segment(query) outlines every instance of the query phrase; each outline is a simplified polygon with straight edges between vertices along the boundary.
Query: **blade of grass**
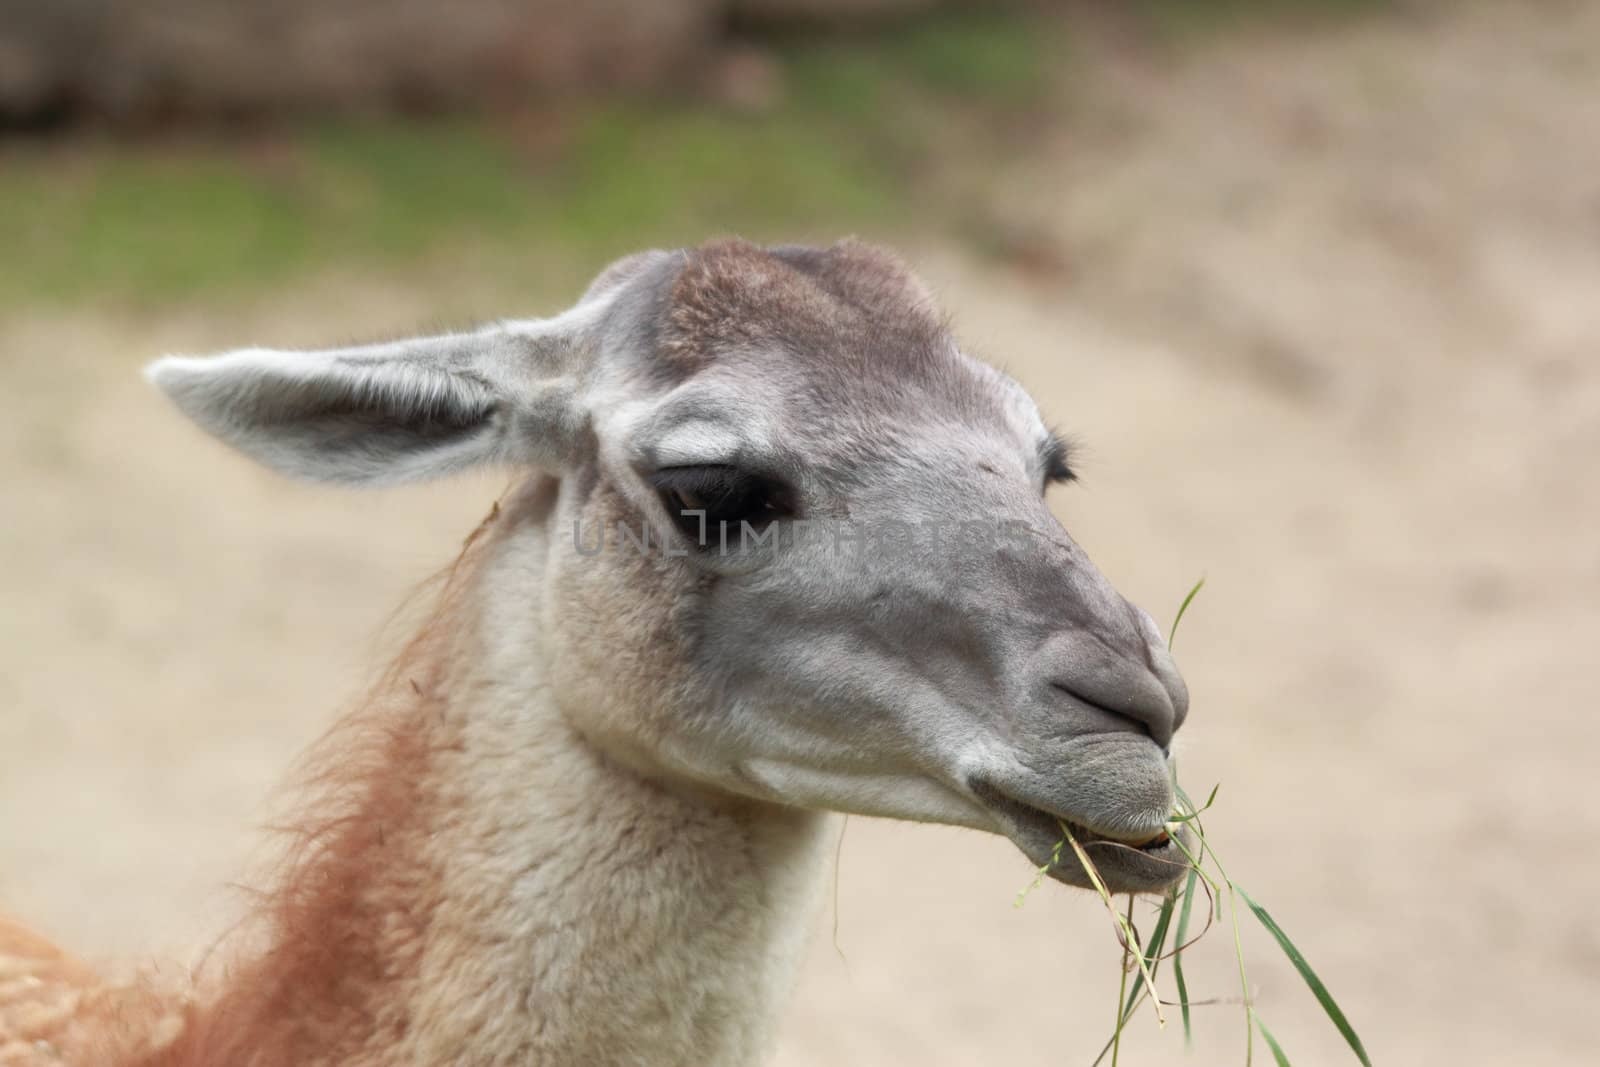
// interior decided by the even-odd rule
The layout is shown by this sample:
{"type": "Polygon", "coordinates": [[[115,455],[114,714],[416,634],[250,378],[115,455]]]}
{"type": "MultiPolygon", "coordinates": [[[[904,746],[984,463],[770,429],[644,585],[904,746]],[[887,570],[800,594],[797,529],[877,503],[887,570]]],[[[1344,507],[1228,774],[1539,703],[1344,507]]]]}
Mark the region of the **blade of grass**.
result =
{"type": "MultiPolygon", "coordinates": [[[[1203,809],[1196,806],[1181,785],[1174,777],[1173,784],[1176,795],[1185,810],[1186,821],[1193,822],[1199,842],[1198,856],[1192,855],[1180,840],[1175,839],[1191,866],[1185,885],[1184,896],[1177,933],[1178,954],[1174,958],[1174,978],[1179,991],[1181,1013],[1183,1018],[1186,1047],[1192,1046],[1192,1030],[1190,1016],[1190,1002],[1181,963],[1182,951],[1187,945],[1187,934],[1197,881],[1203,878],[1210,892],[1206,912],[1208,930],[1213,919],[1213,910],[1220,921],[1221,895],[1220,888],[1204,872],[1202,864],[1208,848],[1199,814],[1203,809]]],[[[1220,786],[1219,782],[1207,803],[1208,807],[1220,786]]],[[[1190,592],[1190,600],[1203,580],[1190,592]]]]}
{"type": "MultiPolygon", "coordinates": [[[[1183,807],[1188,810],[1179,813],[1186,816],[1191,820],[1195,820],[1198,828],[1198,817],[1210,804],[1209,800],[1205,807],[1197,806],[1187,792],[1174,778],[1173,785],[1175,794],[1183,807]]],[[[1211,797],[1215,797],[1216,789],[1220,789],[1220,782],[1214,789],[1211,797]]],[[[1202,846],[1204,845],[1202,828],[1202,846]]]]}
{"type": "Polygon", "coordinates": [[[1178,626],[1192,602],[1203,587],[1206,579],[1202,576],[1189,591],[1183,600],[1175,616],[1169,632],[1168,646],[1169,652],[1172,646],[1178,626]]]}
{"type": "Polygon", "coordinates": [[[1274,1036],[1258,1013],[1252,1013],[1255,1023],[1271,1052],[1278,1067],[1291,1067],[1289,1060],[1274,1036]]]}
{"type": "Polygon", "coordinates": [[[1371,1067],[1370,1060],[1360,1039],[1327,989],[1297,948],[1264,908],[1258,904],[1241,888],[1238,892],[1261,923],[1272,935],[1306,983],[1328,1016],[1364,1067],[1371,1067]]]}
{"type": "MultiPolygon", "coordinates": [[[[1111,895],[1092,860],[1064,822],[1059,822],[1059,826],[1066,840],[1071,846],[1093,885],[1121,932],[1124,946],[1137,946],[1137,936],[1130,923],[1126,922],[1111,900],[1111,895]]],[[[1142,949],[1134,954],[1147,983],[1153,992],[1155,988],[1153,978],[1145,964],[1142,949]]],[[[1159,997],[1153,995],[1150,999],[1160,1027],[1164,1028],[1165,1022],[1159,997]]]]}
{"type": "MultiPolygon", "coordinates": [[[[1089,1067],[1098,1067],[1108,1053],[1113,1053],[1113,1065],[1121,1033],[1131,1019],[1141,1001],[1149,993],[1142,972],[1134,977],[1132,989],[1128,991],[1120,1006],[1118,1026],[1089,1067]]],[[[1179,894],[1170,891],[1165,897],[1145,953],[1145,961],[1153,976],[1158,971],[1179,894]]],[[[1126,954],[1124,960],[1124,975],[1128,974],[1126,954]]]]}
{"type": "MultiPolygon", "coordinates": [[[[1191,811],[1168,815],[1168,823],[1176,822],[1180,823],[1192,821],[1196,819],[1213,805],[1217,794],[1220,788],[1220,783],[1214,786],[1205,803],[1197,808],[1191,807],[1191,811]]],[[[1187,804],[1187,796],[1179,789],[1178,791],[1187,804]]]]}
{"type": "Polygon", "coordinates": [[[1190,869],[1183,892],[1183,902],[1181,907],[1175,936],[1179,951],[1173,956],[1173,974],[1179,997],[1186,1047],[1192,1044],[1192,1034],[1190,1012],[1190,1001],[1182,967],[1182,950],[1185,945],[1198,875],[1196,869],[1190,869]]]}
{"type": "Polygon", "coordinates": [[[1041,885],[1043,880],[1051,869],[1060,865],[1062,852],[1067,842],[1064,837],[1055,844],[1051,858],[1037,869],[1031,882],[1020,891],[1014,901],[1014,907],[1020,909],[1024,905],[1026,897],[1041,885]]]}
{"type": "MultiPolygon", "coordinates": [[[[1252,1067],[1255,1029],[1253,1025],[1253,1005],[1247,975],[1240,931],[1236,887],[1222,866],[1215,852],[1210,851],[1211,858],[1227,890],[1230,923],[1232,927],[1234,944],[1246,1022],[1246,1067],[1252,1067]]],[[[1200,870],[1200,860],[1189,851],[1180,838],[1173,838],[1174,842],[1196,870],[1200,870]]],[[[1202,825],[1197,818],[1194,822],[1201,842],[1201,856],[1208,852],[1202,825]]],[[[1183,802],[1192,813],[1195,809],[1193,803],[1179,786],[1174,786],[1183,802]]],[[[1212,883],[1218,894],[1218,908],[1220,913],[1221,886],[1212,883]]]]}
{"type": "MultiPolygon", "coordinates": [[[[1120,1037],[1120,1029],[1113,1033],[1112,1037],[1108,1038],[1100,1051],[1089,1067],[1098,1067],[1105,1059],[1108,1053],[1112,1053],[1120,1037]]],[[[1131,999],[1125,1010],[1130,1017],[1140,1003],[1148,998],[1148,991],[1142,993],[1137,997],[1131,999]]]]}
{"type": "MultiPolygon", "coordinates": [[[[1124,940],[1123,953],[1117,1010],[1117,1020],[1112,1039],[1112,1054],[1111,1067],[1117,1067],[1120,1053],[1120,1037],[1125,1021],[1125,1011],[1128,1001],[1128,978],[1133,948],[1131,940],[1124,940]]],[[[1124,926],[1131,930],[1132,923],[1134,899],[1130,893],[1126,919],[1124,926]]]]}
{"type": "MultiPolygon", "coordinates": [[[[1145,952],[1145,965],[1153,977],[1158,970],[1176,903],[1176,894],[1169,893],[1165,896],[1145,952]]],[[[1144,987],[1144,975],[1141,971],[1135,978],[1128,997],[1137,998],[1144,987]]],[[[1123,1016],[1124,1023],[1132,1013],[1131,1003],[1123,1016]]],[[[1130,909],[1132,901],[1130,896],[1130,909]]]]}

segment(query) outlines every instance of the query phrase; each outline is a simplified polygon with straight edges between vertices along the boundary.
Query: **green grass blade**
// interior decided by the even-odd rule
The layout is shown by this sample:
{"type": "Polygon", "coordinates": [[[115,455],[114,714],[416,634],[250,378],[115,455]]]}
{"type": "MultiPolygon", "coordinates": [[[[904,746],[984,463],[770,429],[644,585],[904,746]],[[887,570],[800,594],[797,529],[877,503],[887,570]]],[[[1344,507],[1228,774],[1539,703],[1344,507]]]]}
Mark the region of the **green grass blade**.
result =
{"type": "MultiPolygon", "coordinates": [[[[1111,895],[1091,858],[1065,823],[1058,820],[1058,825],[1096,891],[1116,924],[1120,929],[1124,945],[1130,947],[1139,944],[1131,923],[1125,921],[1113,902],[1111,895]]],[[[1153,994],[1154,982],[1144,961],[1143,951],[1133,954],[1153,994]]],[[[1150,1000],[1159,1025],[1164,1027],[1165,1021],[1159,998],[1152,996],[1150,1000]]]]}
{"type": "Polygon", "coordinates": [[[1270,1050],[1278,1067],[1291,1067],[1290,1062],[1280,1045],[1259,1014],[1252,1013],[1257,1027],[1270,1050]]]}
{"type": "MultiPolygon", "coordinates": [[[[1168,893],[1164,900],[1150,938],[1149,947],[1143,956],[1153,978],[1159,967],[1160,960],[1176,908],[1178,893],[1168,893]]],[[[1148,992],[1142,971],[1135,975],[1132,989],[1124,994],[1118,1026],[1089,1067],[1098,1067],[1108,1053],[1113,1053],[1122,1032],[1135,1013],[1142,998],[1148,992]]]]}
{"type": "MultiPolygon", "coordinates": [[[[1146,966],[1152,977],[1157,973],[1176,903],[1176,895],[1169,893],[1164,900],[1153,929],[1144,956],[1146,966]]],[[[1137,998],[1144,987],[1144,974],[1141,972],[1136,975],[1129,997],[1130,1004],[1123,1017],[1124,1021],[1132,1014],[1132,1001],[1137,998]]]]}
{"type": "MultiPolygon", "coordinates": [[[[1095,1059],[1090,1063],[1090,1067],[1098,1067],[1103,1062],[1108,1054],[1113,1052],[1122,1031],[1120,1027],[1105,1043],[1095,1059]]],[[[1148,992],[1146,994],[1129,1002],[1128,1011],[1129,1016],[1136,1010],[1139,1003],[1148,998],[1148,992]]]]}
{"type": "MultiPolygon", "coordinates": [[[[1128,1002],[1128,974],[1131,955],[1135,950],[1135,942],[1130,938],[1124,944],[1116,1022],[1112,1038],[1111,1067],[1118,1067],[1120,1054],[1120,1037],[1125,1025],[1128,1002]]],[[[1135,899],[1130,893],[1128,903],[1127,913],[1124,929],[1132,929],[1135,899]]]]}
{"type": "Polygon", "coordinates": [[[1190,868],[1182,895],[1182,902],[1175,937],[1179,950],[1173,957],[1173,975],[1178,993],[1186,1045],[1192,1042],[1190,1003],[1182,967],[1182,949],[1186,942],[1194,895],[1197,888],[1198,870],[1190,868]]]}
{"type": "Polygon", "coordinates": [[[1318,1001],[1364,1067],[1371,1067],[1371,1062],[1360,1039],[1327,989],[1300,952],[1269,914],[1242,889],[1234,886],[1261,923],[1275,938],[1284,952],[1311,990],[1318,1001]]]}
{"type": "MultiPolygon", "coordinates": [[[[1213,805],[1220,786],[1220,782],[1213,787],[1205,804],[1197,808],[1191,807],[1191,811],[1168,814],[1168,822],[1176,822],[1181,823],[1195,820],[1213,805]]],[[[1189,804],[1187,796],[1180,787],[1174,786],[1184,803],[1189,804]]]]}
{"type": "Polygon", "coordinates": [[[1182,602],[1177,612],[1169,632],[1168,647],[1170,651],[1178,626],[1190,605],[1205,584],[1205,578],[1201,577],[1190,590],[1182,602]]]}
{"type": "Polygon", "coordinates": [[[1037,868],[1033,879],[1017,895],[1014,901],[1014,907],[1019,909],[1023,907],[1027,896],[1041,885],[1050,870],[1060,865],[1062,853],[1067,840],[1063,838],[1055,844],[1051,857],[1047,863],[1037,868]]]}
{"type": "MultiPolygon", "coordinates": [[[[1198,820],[1198,816],[1210,806],[1209,798],[1206,806],[1197,806],[1187,792],[1174,778],[1173,785],[1175,794],[1186,811],[1181,813],[1187,817],[1187,821],[1194,821],[1199,832],[1201,848],[1197,861],[1204,859],[1205,845],[1203,826],[1198,820]]],[[[1216,792],[1220,787],[1219,782],[1210,795],[1214,799],[1216,792]]]]}
{"type": "MultiPolygon", "coordinates": [[[[1253,1049],[1256,1030],[1252,1023],[1252,1002],[1239,926],[1236,886],[1228,876],[1214,850],[1209,850],[1222,885],[1226,886],[1229,911],[1243,1003],[1246,1016],[1246,1067],[1253,1063],[1253,1049]]],[[[1189,861],[1193,870],[1199,872],[1204,857],[1208,849],[1203,826],[1197,818],[1194,822],[1201,843],[1199,855],[1192,854],[1183,844],[1181,838],[1173,839],[1189,861]]],[[[1191,799],[1174,778],[1174,788],[1184,805],[1193,813],[1196,809],[1191,799]]],[[[1216,890],[1215,901],[1219,922],[1222,915],[1222,894],[1220,885],[1208,878],[1208,884],[1216,890]]]]}

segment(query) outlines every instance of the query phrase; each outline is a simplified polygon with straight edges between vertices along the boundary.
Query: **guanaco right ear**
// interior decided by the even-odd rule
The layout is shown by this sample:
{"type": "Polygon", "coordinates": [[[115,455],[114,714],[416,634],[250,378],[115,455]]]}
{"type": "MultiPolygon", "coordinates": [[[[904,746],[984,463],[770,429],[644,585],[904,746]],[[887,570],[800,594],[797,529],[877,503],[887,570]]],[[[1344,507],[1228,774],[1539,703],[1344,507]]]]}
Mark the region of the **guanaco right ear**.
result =
{"type": "Polygon", "coordinates": [[[267,466],[292,477],[350,485],[389,485],[439,477],[482,464],[520,464],[559,469],[575,461],[586,437],[587,414],[576,395],[581,363],[595,347],[584,342],[605,308],[589,302],[555,319],[501,323],[470,332],[319,351],[244,349],[209,358],[167,357],[150,364],[145,375],[203,429],[267,466]]]}

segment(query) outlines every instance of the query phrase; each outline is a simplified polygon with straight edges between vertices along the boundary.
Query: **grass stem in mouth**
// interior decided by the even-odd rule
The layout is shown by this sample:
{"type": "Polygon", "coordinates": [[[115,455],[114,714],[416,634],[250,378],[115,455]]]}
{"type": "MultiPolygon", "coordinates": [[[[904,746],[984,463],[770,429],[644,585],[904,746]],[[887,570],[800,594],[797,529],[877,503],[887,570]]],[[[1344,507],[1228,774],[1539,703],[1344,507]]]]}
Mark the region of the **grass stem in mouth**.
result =
{"type": "MultiPolygon", "coordinates": [[[[1198,880],[1198,871],[1191,867],[1186,878],[1176,935],[1177,947],[1173,956],[1173,974],[1179,997],[1186,1047],[1192,1045],[1192,1035],[1190,1009],[1190,1001],[1182,967],[1182,955],[1185,948],[1194,895],[1198,880]]],[[[1208,928],[1210,912],[1208,905],[1208,928]]]]}
{"type": "MultiPolygon", "coordinates": [[[[1140,1002],[1149,995],[1149,987],[1145,986],[1143,973],[1134,978],[1131,990],[1127,988],[1126,976],[1133,968],[1129,965],[1125,949],[1123,993],[1119,998],[1119,1015],[1116,1029],[1098,1054],[1091,1067],[1098,1067],[1109,1051],[1113,1054],[1112,1064],[1116,1064],[1115,1054],[1120,1045],[1120,1035],[1134,1014],[1140,1002]]],[[[1153,930],[1145,951],[1145,962],[1152,976],[1158,971],[1179,895],[1170,890],[1165,894],[1153,930]]],[[[1130,893],[1129,918],[1131,924],[1133,897],[1130,893]]],[[[1175,949],[1173,955],[1176,964],[1179,950],[1175,949]]],[[[1183,1003],[1186,1017],[1188,1005],[1185,999],[1183,1003]]]]}
{"type": "MultiPolygon", "coordinates": [[[[1167,890],[1148,943],[1143,942],[1134,923],[1133,893],[1125,914],[1117,908],[1099,870],[1067,823],[1057,820],[1063,836],[1054,847],[1050,860],[1037,870],[1033,882],[1019,893],[1014,905],[1020,907],[1028,892],[1037,887],[1049,871],[1060,864],[1064,849],[1070,845],[1114,923],[1122,954],[1116,1027],[1090,1067],[1098,1067],[1109,1053],[1112,1067],[1118,1067],[1121,1034],[1142,1001],[1149,999],[1162,1029],[1166,1023],[1153,978],[1162,960],[1171,957],[1187,1044],[1192,1038],[1190,1007],[1219,1000],[1191,1000],[1181,954],[1208,931],[1214,916],[1220,920],[1226,895],[1247,1034],[1245,1064],[1252,1067],[1255,1033],[1259,1031],[1277,1066],[1285,1067],[1289,1062],[1283,1048],[1256,1009],[1249,985],[1239,920],[1240,899],[1273,936],[1364,1067],[1372,1067],[1363,1044],[1330,993],[1276,921],[1228,875],[1207,838],[1200,814],[1211,806],[1218,792],[1214,787],[1205,805],[1198,805],[1174,782],[1179,809],[1170,822],[1192,826],[1197,845],[1192,850],[1176,832],[1170,837],[1187,862],[1188,872],[1182,890],[1167,890]],[[1194,901],[1200,888],[1208,895],[1206,927],[1192,939],[1188,937],[1194,901]],[[1174,948],[1163,955],[1169,931],[1173,930],[1174,948]],[[1208,856],[1217,874],[1208,873],[1204,865],[1208,856]]],[[[1130,847],[1110,840],[1096,844],[1130,847]]]]}
{"type": "Polygon", "coordinates": [[[1138,945],[1138,939],[1130,921],[1126,920],[1117,909],[1105,884],[1094,863],[1065,822],[1058,820],[1058,824],[1066,840],[1071,846],[1093,885],[1119,929],[1121,939],[1126,950],[1133,953],[1146,983],[1151,991],[1151,1001],[1159,1026],[1164,1028],[1165,1020],[1160,999],[1155,994],[1153,977],[1145,961],[1143,950],[1138,945]]]}
{"type": "Polygon", "coordinates": [[[1055,844],[1051,857],[1047,862],[1036,869],[1035,875],[1031,882],[1020,891],[1014,901],[1014,907],[1021,909],[1028,894],[1039,887],[1050,870],[1060,865],[1061,855],[1066,843],[1065,837],[1055,844]]]}
{"type": "MultiPolygon", "coordinates": [[[[1112,1039],[1112,1054],[1111,1067],[1118,1067],[1120,1048],[1120,1036],[1124,1026],[1124,1011],[1128,995],[1128,976],[1131,968],[1132,945],[1125,941],[1123,948],[1123,956],[1117,1008],[1117,1020],[1112,1039]]],[[[1134,897],[1130,893],[1125,924],[1128,928],[1132,928],[1134,897]]]]}
{"type": "MultiPolygon", "coordinates": [[[[1247,1035],[1245,1066],[1250,1067],[1253,1062],[1254,1032],[1254,1011],[1247,976],[1238,919],[1237,897],[1234,885],[1212,849],[1211,859],[1227,889],[1230,918],[1245,1014],[1246,1037],[1247,1035]]],[[[1187,808],[1200,841],[1201,853],[1198,859],[1179,841],[1179,847],[1191,864],[1191,868],[1207,879],[1220,898],[1221,887],[1204,872],[1201,862],[1208,848],[1203,825],[1199,820],[1196,806],[1183,789],[1174,782],[1175,791],[1182,805],[1187,808]]]]}
{"type": "MultiPolygon", "coordinates": [[[[1110,1054],[1112,1067],[1117,1067],[1122,1032],[1143,999],[1150,1000],[1163,1027],[1162,1004],[1154,983],[1175,913],[1177,918],[1171,955],[1186,1044],[1192,1040],[1190,1007],[1218,1000],[1192,1001],[1182,961],[1184,951],[1211,929],[1212,920],[1221,921],[1224,893],[1228,903],[1246,1031],[1245,1065],[1252,1067],[1255,1034],[1258,1030],[1277,1067],[1289,1067],[1286,1052],[1254,1006],[1247,975],[1239,921],[1240,898],[1277,942],[1363,1067],[1372,1067],[1363,1044],[1343,1012],[1305,958],[1269,913],[1230,878],[1207,838],[1201,815],[1212,807],[1219,789],[1214,787],[1203,805],[1196,805],[1173,776],[1177,810],[1168,817],[1168,836],[1184,856],[1188,869],[1182,888],[1167,890],[1147,947],[1141,943],[1134,922],[1133,895],[1125,915],[1114,906],[1104,880],[1067,823],[1057,820],[1064,837],[1056,845],[1050,862],[1040,868],[1034,882],[1017,896],[1017,906],[1052,867],[1059,865],[1064,845],[1070,845],[1113,920],[1123,950],[1116,1027],[1090,1067],[1098,1067],[1110,1054]],[[1195,899],[1200,888],[1208,895],[1206,927],[1191,940],[1189,930],[1195,899]],[[1184,826],[1192,827],[1195,848],[1191,849],[1181,836],[1184,826]],[[1216,875],[1204,869],[1208,855],[1216,875]]],[[[1173,623],[1169,644],[1184,613],[1204,583],[1203,578],[1188,592],[1173,623]]],[[[1132,848],[1123,842],[1096,840],[1093,844],[1132,848]]]]}

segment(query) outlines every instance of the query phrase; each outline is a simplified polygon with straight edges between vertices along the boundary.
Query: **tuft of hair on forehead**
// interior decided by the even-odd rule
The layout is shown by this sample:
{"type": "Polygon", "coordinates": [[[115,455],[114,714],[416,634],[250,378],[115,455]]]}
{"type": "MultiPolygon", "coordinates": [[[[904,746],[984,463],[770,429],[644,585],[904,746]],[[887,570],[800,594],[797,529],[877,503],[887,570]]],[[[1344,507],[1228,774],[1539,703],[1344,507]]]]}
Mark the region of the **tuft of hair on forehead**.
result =
{"type": "Polygon", "coordinates": [[[687,251],[669,298],[667,329],[662,340],[662,354],[686,370],[700,369],[720,351],[735,348],[769,347],[861,358],[868,347],[916,351],[942,339],[946,333],[931,291],[892,253],[851,238],[824,249],[793,246],[762,248],[740,239],[718,240],[687,251]]]}
{"type": "Polygon", "coordinates": [[[852,238],[847,238],[824,250],[798,246],[779,246],[770,253],[811,276],[836,299],[876,319],[885,319],[906,328],[918,327],[933,332],[943,331],[943,323],[934,294],[900,257],[887,249],[852,238]]]}

